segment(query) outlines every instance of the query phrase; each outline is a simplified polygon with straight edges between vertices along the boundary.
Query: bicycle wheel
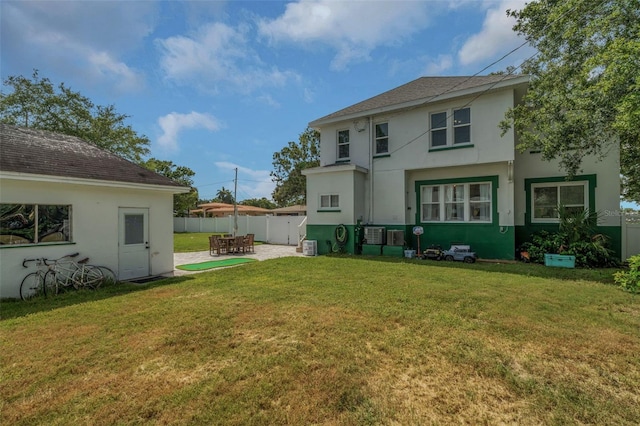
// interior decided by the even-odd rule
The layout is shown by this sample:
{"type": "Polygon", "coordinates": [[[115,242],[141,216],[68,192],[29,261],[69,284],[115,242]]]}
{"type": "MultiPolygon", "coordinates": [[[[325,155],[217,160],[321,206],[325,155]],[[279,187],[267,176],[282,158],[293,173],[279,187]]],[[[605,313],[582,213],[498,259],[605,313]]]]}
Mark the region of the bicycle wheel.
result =
{"type": "Polygon", "coordinates": [[[56,275],[54,271],[50,270],[45,274],[44,279],[44,285],[43,287],[45,296],[54,295],[58,294],[58,282],[56,278],[56,275]]]}
{"type": "Polygon", "coordinates": [[[27,275],[22,281],[20,288],[20,296],[22,300],[28,300],[38,296],[42,294],[43,290],[43,279],[40,273],[34,272],[27,275]]]}
{"type": "Polygon", "coordinates": [[[88,265],[85,265],[79,269],[72,275],[72,280],[76,286],[92,289],[97,289],[101,284],[104,279],[103,273],[99,268],[88,265]]]}
{"type": "Polygon", "coordinates": [[[91,265],[97,268],[102,272],[103,276],[103,280],[102,284],[114,284],[118,282],[117,276],[116,275],[114,271],[109,268],[105,266],[99,266],[91,265]]]}

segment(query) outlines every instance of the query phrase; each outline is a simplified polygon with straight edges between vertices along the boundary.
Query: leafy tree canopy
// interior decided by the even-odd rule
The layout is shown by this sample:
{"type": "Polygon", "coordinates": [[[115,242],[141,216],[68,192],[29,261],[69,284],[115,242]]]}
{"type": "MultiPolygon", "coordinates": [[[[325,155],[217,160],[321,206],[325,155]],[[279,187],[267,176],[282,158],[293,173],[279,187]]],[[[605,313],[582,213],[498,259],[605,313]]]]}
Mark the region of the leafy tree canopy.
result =
{"type": "Polygon", "coordinates": [[[140,164],[144,167],[168,178],[182,185],[192,187],[189,193],[174,195],[174,214],[181,217],[188,215],[190,209],[196,208],[198,201],[198,192],[197,188],[193,187],[193,182],[192,178],[196,173],[189,168],[184,166],[178,166],[170,161],[159,160],[154,157],[140,164]]]}
{"type": "Polygon", "coordinates": [[[592,155],[601,158],[615,151],[614,144],[619,141],[621,172],[623,176],[623,198],[632,201],[640,201],[640,28],[640,8],[637,0],[541,0],[528,3],[522,10],[506,11],[517,20],[514,30],[525,37],[539,53],[524,64],[522,70],[533,77],[523,103],[510,110],[501,126],[504,131],[513,126],[520,136],[519,148],[541,150],[544,160],[559,159],[561,166],[570,177],[578,173],[584,157],[592,155]]]}
{"type": "Polygon", "coordinates": [[[143,135],[139,135],[125,122],[128,116],[117,112],[113,105],[105,106],[95,105],[91,100],[61,83],[56,87],[46,78],[41,78],[35,69],[31,79],[21,76],[11,76],[4,80],[3,84],[11,89],[8,93],[0,92],[0,121],[9,124],[43,130],[47,130],[74,136],[93,143],[100,147],[137,163],[142,163],[142,157],[149,154],[149,139],[143,135]]]}
{"type": "Polygon", "coordinates": [[[316,167],[319,165],[319,149],[320,133],[313,129],[307,128],[304,132],[299,135],[298,143],[291,141],[280,151],[273,154],[273,163],[274,169],[270,174],[276,186],[272,194],[273,198],[279,207],[283,207],[298,204],[306,204],[306,178],[302,175],[301,171],[307,168],[316,167]]]}
{"type": "Polygon", "coordinates": [[[212,201],[212,202],[216,202],[230,204],[234,204],[235,200],[234,196],[233,195],[229,189],[224,188],[224,186],[219,190],[217,191],[216,196],[212,201]]]}
{"type": "Polygon", "coordinates": [[[274,209],[277,207],[275,203],[265,197],[263,197],[259,199],[256,198],[248,199],[243,200],[240,204],[248,206],[252,206],[257,207],[268,209],[274,209]]]}

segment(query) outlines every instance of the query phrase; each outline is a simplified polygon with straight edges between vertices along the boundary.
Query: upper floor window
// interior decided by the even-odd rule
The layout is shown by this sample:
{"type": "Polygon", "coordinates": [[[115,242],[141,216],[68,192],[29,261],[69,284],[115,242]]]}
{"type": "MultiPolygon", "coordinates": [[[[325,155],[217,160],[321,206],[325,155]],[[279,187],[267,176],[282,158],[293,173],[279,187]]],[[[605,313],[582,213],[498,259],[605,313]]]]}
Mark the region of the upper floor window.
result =
{"type": "Polygon", "coordinates": [[[559,209],[562,208],[565,212],[570,214],[583,212],[588,206],[588,200],[587,191],[588,187],[587,182],[561,182],[557,183],[544,183],[532,185],[532,206],[533,214],[532,221],[537,222],[559,222],[559,209]]]}
{"type": "Polygon", "coordinates": [[[36,244],[54,242],[71,242],[71,206],[67,205],[12,204],[0,204],[0,245],[36,244]]]}
{"type": "Polygon", "coordinates": [[[388,131],[388,123],[381,123],[375,125],[375,154],[384,154],[388,153],[389,132],[388,131]]]}
{"type": "Polygon", "coordinates": [[[338,136],[337,140],[338,146],[337,145],[338,151],[338,160],[344,159],[348,159],[350,157],[349,146],[349,130],[342,130],[338,132],[338,136]]]}
{"type": "Polygon", "coordinates": [[[434,113],[430,115],[431,148],[439,148],[458,145],[471,144],[471,117],[470,108],[457,109],[457,110],[434,113]]]}
{"type": "Polygon", "coordinates": [[[423,222],[491,222],[492,200],[491,182],[480,182],[478,183],[464,183],[421,186],[421,217],[423,222]]]}
{"type": "Polygon", "coordinates": [[[339,208],[339,195],[335,194],[328,194],[326,195],[321,195],[320,198],[320,208],[323,209],[335,209],[339,208]]]}

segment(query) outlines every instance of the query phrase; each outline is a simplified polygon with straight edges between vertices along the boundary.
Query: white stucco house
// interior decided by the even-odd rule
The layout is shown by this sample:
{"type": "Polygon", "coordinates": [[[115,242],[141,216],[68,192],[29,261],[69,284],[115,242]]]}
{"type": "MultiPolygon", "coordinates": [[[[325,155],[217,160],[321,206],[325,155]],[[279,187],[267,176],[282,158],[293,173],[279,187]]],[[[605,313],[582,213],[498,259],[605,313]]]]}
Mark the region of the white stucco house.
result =
{"type": "MultiPolygon", "coordinates": [[[[405,244],[416,249],[417,241],[411,230],[420,225],[425,232],[419,237],[422,249],[434,243],[446,247],[453,243],[468,243],[482,258],[513,259],[516,248],[539,230],[558,230],[558,218],[554,210],[559,205],[574,209],[589,209],[593,211],[618,211],[620,201],[619,152],[615,146],[604,159],[586,158],[580,173],[569,182],[556,162],[543,161],[539,152],[518,152],[518,137],[512,130],[502,136],[498,125],[507,110],[521,102],[530,78],[522,75],[492,75],[468,77],[423,77],[310,122],[309,126],[321,132],[319,167],[304,170],[307,180],[307,239],[318,241],[318,253],[326,253],[335,241],[334,232],[337,225],[344,224],[350,232],[346,250],[353,253],[359,250],[353,235],[357,225],[404,231],[405,244]]],[[[597,231],[609,235],[613,250],[620,254],[621,230],[619,217],[603,215],[597,231]]]]}
{"type": "Polygon", "coordinates": [[[122,280],[166,273],[173,270],[173,194],[188,192],[188,188],[75,137],[49,132],[0,124],[0,298],[19,298],[19,287],[23,277],[34,270],[35,266],[25,269],[22,265],[23,259],[44,257],[52,260],[71,253],[79,252],[81,256],[90,258],[90,263],[107,266],[114,270],[122,280]]]}

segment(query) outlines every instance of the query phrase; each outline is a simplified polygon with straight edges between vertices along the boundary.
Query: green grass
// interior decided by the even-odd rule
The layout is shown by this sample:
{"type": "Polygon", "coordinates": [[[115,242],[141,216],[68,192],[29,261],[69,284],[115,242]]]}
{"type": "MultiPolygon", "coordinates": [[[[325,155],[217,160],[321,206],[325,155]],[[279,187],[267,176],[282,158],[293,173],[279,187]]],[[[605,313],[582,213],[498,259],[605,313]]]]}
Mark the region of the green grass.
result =
{"type": "Polygon", "coordinates": [[[503,424],[636,424],[640,423],[640,298],[609,285],[609,279],[592,271],[551,269],[528,265],[465,264],[323,256],[278,259],[156,282],[146,286],[118,284],[96,292],[69,293],[55,299],[2,303],[0,329],[1,424],[137,424],[141,423],[202,424],[503,424]],[[548,270],[564,275],[555,279],[548,270]]]}
{"type": "MultiPolygon", "coordinates": [[[[214,235],[224,235],[224,233],[174,233],[174,253],[180,253],[204,251],[209,250],[209,236],[214,235]]],[[[260,242],[254,242],[254,245],[260,245],[260,242]]]]}

